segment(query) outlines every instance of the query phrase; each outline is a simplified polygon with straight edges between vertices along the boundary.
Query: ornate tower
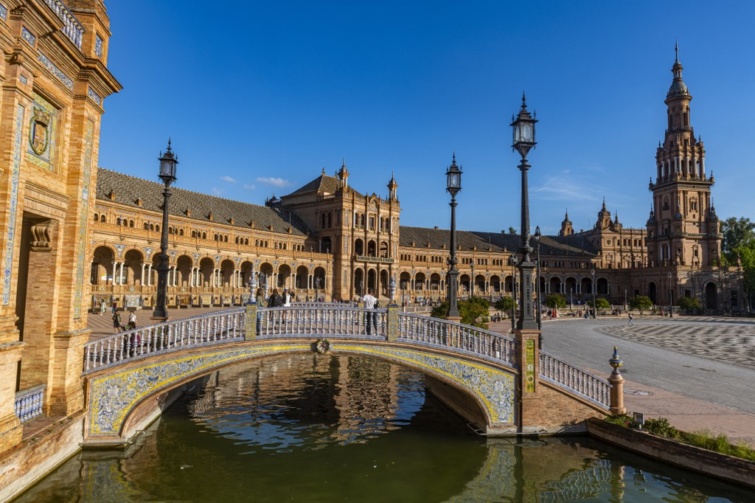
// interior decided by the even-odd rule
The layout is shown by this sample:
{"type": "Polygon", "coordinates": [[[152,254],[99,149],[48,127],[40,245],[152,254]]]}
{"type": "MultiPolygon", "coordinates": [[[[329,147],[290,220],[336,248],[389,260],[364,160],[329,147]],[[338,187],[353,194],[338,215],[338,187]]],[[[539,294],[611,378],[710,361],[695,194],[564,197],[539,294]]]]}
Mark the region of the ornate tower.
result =
{"type": "Polygon", "coordinates": [[[566,211],[564,219],[561,224],[561,228],[558,236],[569,236],[574,234],[573,225],[568,216],[568,211],[566,211]]]}
{"type": "Polygon", "coordinates": [[[397,200],[397,189],[398,185],[393,174],[387,186],[389,190],[389,200],[393,201],[397,200]]]}
{"type": "Polygon", "coordinates": [[[666,97],[668,123],[663,143],[658,146],[656,154],[657,175],[655,183],[651,180],[649,187],[653,195],[653,209],[647,224],[648,236],[648,254],[651,265],[682,266],[698,267],[712,265],[719,255],[721,241],[718,222],[711,201],[711,188],[714,182],[713,176],[707,177],[705,169],[705,151],[703,141],[695,137],[690,117],[690,104],[692,97],[682,77],[683,68],[679,60],[677,45],[675,62],[672,68],[673,80],[666,97]]]}

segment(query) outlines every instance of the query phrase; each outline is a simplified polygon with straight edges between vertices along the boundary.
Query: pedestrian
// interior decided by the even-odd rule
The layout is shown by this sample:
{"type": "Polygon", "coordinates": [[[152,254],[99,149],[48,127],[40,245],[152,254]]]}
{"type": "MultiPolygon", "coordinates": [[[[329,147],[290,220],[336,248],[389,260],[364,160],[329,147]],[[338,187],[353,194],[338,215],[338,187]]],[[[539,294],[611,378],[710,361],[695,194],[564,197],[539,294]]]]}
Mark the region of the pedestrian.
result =
{"type": "Polygon", "coordinates": [[[378,299],[374,297],[372,289],[368,289],[368,293],[363,297],[362,301],[364,305],[365,314],[364,319],[367,335],[371,335],[371,327],[374,327],[377,335],[377,314],[375,311],[378,305],[378,299]]]}
{"type": "Polygon", "coordinates": [[[100,310],[99,315],[104,315],[106,311],[107,305],[106,307],[106,303],[104,299],[101,299],[100,302],[100,310]]]}
{"type": "Polygon", "coordinates": [[[628,313],[628,326],[633,326],[633,317],[631,313],[628,313]]]}
{"type": "Polygon", "coordinates": [[[133,308],[130,312],[128,320],[128,329],[131,330],[135,329],[137,320],[136,316],[135,311],[133,308]]]}
{"type": "Polygon", "coordinates": [[[258,288],[256,294],[256,302],[258,309],[261,308],[267,307],[267,303],[264,297],[264,292],[262,288],[258,288]]]}
{"type": "Polygon", "coordinates": [[[120,313],[116,311],[114,311],[112,315],[114,333],[119,333],[122,329],[120,313]]]}
{"type": "Polygon", "coordinates": [[[114,300],[112,302],[112,310],[111,308],[112,314],[115,314],[117,311],[117,302],[118,301],[114,300]]]}
{"type": "Polygon", "coordinates": [[[277,288],[274,288],[268,300],[268,307],[274,308],[275,307],[282,307],[284,303],[283,297],[278,292],[277,288]]]}

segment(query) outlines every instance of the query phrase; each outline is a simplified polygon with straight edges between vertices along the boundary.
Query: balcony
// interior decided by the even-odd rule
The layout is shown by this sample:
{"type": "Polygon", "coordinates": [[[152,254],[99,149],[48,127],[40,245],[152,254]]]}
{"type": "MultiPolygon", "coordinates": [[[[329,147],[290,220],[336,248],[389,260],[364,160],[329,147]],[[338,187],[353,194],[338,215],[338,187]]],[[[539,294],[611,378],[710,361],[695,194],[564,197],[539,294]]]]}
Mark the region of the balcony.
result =
{"type": "Polygon", "coordinates": [[[394,259],[389,257],[380,257],[372,256],[356,255],[354,259],[358,262],[366,262],[386,264],[390,264],[394,263],[394,259]]]}

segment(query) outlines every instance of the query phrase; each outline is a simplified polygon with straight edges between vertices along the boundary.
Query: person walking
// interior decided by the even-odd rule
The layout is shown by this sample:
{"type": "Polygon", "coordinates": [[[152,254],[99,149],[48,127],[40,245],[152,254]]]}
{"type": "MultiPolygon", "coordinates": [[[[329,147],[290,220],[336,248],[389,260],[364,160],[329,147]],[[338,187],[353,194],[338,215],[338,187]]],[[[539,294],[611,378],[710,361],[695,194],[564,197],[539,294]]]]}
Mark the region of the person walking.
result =
{"type": "Polygon", "coordinates": [[[112,316],[113,323],[114,333],[119,333],[123,328],[121,324],[121,319],[120,314],[118,311],[114,310],[112,316]]]}
{"type": "Polygon", "coordinates": [[[628,313],[628,326],[633,326],[633,317],[631,313],[628,313]]]}
{"type": "Polygon", "coordinates": [[[136,316],[135,311],[133,308],[130,312],[128,320],[128,329],[131,330],[136,328],[137,320],[136,316]]]}
{"type": "Polygon", "coordinates": [[[371,335],[371,328],[374,326],[377,335],[377,314],[375,310],[378,303],[378,298],[374,297],[372,289],[368,289],[368,293],[364,296],[362,300],[365,310],[364,321],[366,328],[366,334],[371,335]]]}
{"type": "Polygon", "coordinates": [[[99,311],[99,315],[104,315],[106,311],[107,305],[106,307],[106,303],[104,299],[100,299],[99,311]]]}

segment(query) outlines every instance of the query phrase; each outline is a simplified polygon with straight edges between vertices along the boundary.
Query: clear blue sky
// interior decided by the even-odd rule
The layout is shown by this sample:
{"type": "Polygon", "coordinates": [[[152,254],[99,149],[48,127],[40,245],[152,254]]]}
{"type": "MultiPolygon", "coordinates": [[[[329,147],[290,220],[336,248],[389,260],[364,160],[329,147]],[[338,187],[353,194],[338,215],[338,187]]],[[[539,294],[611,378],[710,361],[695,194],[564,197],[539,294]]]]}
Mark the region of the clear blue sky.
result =
{"type": "Polygon", "coordinates": [[[111,21],[109,68],[125,88],[106,100],[100,148],[100,166],[157,182],[158,156],[170,136],[180,160],[177,187],[262,205],[269,196],[287,194],[318,176],[323,168],[333,175],[344,159],[350,171],[350,184],[361,192],[385,196],[392,172],[398,181],[403,225],[449,228],[450,216],[444,174],[454,152],[464,171],[457,215],[458,229],[496,232],[519,224],[520,191],[519,156],[511,150],[511,121],[525,91],[530,111],[537,111],[537,148],[529,154],[531,222],[548,234],[557,233],[566,209],[577,230],[593,227],[604,197],[608,208],[627,227],[644,227],[652,203],[647,183],[656,173],[654,156],[666,124],[665,95],[671,83],[676,40],[692,100],[691,125],[706,144],[706,170],[715,174],[713,197],[719,217],[755,217],[755,163],[750,145],[755,137],[755,60],[753,56],[755,1],[604,1],[372,1],[134,0],[105,1],[111,21]]]}

